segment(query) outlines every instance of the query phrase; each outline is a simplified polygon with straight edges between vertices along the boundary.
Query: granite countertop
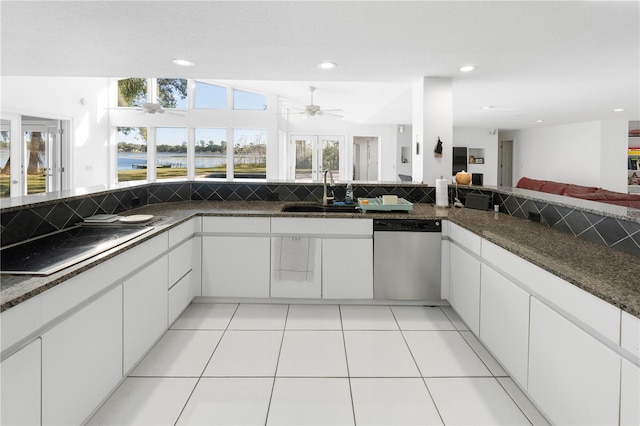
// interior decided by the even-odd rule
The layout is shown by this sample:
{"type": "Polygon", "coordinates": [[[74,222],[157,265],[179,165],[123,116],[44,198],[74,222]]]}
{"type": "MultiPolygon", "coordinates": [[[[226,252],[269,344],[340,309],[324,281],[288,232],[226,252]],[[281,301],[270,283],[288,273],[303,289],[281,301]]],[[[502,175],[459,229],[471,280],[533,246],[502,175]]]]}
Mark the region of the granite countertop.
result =
{"type": "Polygon", "coordinates": [[[280,211],[283,206],[290,203],[275,201],[188,201],[150,205],[129,211],[125,214],[151,214],[165,218],[154,224],[155,229],[121,246],[47,277],[21,276],[3,276],[0,293],[0,312],[63,282],[88,269],[139,244],[195,215],[212,216],[256,216],[350,218],[412,218],[421,219],[446,218],[509,251],[637,317],[640,317],[640,263],[636,256],[583,240],[536,223],[504,214],[470,209],[439,209],[430,204],[415,204],[411,213],[284,213],[280,211]]]}

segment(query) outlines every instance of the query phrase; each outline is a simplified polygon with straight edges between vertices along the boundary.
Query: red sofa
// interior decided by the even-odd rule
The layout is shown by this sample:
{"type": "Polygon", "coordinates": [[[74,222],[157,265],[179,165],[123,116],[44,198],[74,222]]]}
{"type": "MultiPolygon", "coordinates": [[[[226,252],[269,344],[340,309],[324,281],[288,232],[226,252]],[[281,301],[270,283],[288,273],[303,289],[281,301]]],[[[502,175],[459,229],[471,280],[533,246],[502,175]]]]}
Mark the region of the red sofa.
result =
{"type": "Polygon", "coordinates": [[[544,180],[540,180],[523,177],[518,182],[516,186],[518,188],[532,190],[588,200],[596,201],[611,204],[640,209],[640,194],[629,194],[610,191],[595,187],[590,187],[544,180]]]}

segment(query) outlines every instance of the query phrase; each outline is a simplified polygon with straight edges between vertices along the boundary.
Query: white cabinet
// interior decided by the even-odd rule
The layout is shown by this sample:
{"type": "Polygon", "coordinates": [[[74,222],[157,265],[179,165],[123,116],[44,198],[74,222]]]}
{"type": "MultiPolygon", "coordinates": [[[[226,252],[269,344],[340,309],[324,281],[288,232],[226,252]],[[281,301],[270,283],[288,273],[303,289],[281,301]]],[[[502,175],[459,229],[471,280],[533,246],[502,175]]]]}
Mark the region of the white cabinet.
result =
{"type": "Polygon", "coordinates": [[[529,294],[518,287],[487,265],[482,265],[481,277],[480,322],[480,339],[501,362],[511,375],[526,390],[527,383],[529,316],[529,294]]]}
{"type": "Polygon", "coordinates": [[[168,262],[167,257],[163,256],[125,281],[123,286],[124,296],[123,300],[124,316],[124,374],[128,372],[164,332],[168,326],[168,319],[167,315],[168,301],[167,278],[168,262]]]}
{"type": "Polygon", "coordinates": [[[620,424],[623,425],[635,426],[640,425],[640,368],[625,359],[622,359],[621,391],[620,414],[620,424]]]}
{"type": "MultiPolygon", "coordinates": [[[[373,223],[371,219],[315,218],[272,218],[271,226],[272,238],[272,268],[271,297],[293,297],[335,299],[373,299],[373,223]],[[293,245],[297,241],[301,242],[312,241],[314,257],[308,264],[313,264],[313,280],[295,282],[277,278],[282,275],[278,271],[278,259],[282,259],[282,255],[279,251],[289,239],[293,245]]],[[[294,265],[296,270],[303,270],[302,265],[294,265]]],[[[291,259],[296,260],[294,254],[291,259]]]]}
{"type": "Polygon", "coordinates": [[[271,239],[271,297],[304,298],[320,298],[322,282],[322,258],[321,239],[301,236],[293,236],[289,237],[275,237],[271,239]]]}
{"type": "Polygon", "coordinates": [[[202,296],[231,297],[269,297],[270,243],[269,233],[270,227],[270,217],[204,217],[203,221],[202,254],[202,296]]]}
{"type": "Polygon", "coordinates": [[[49,425],[62,425],[81,424],[118,383],[122,377],[122,286],[117,286],[96,300],[92,302],[42,335],[42,423],[49,425]]]}
{"type": "Polygon", "coordinates": [[[322,242],[322,298],[327,299],[373,299],[373,239],[334,239],[324,238],[322,242]]]}
{"type": "Polygon", "coordinates": [[[469,328],[476,336],[479,335],[480,288],[480,261],[457,245],[452,243],[450,246],[450,277],[449,300],[451,305],[469,328]]]}
{"type": "Polygon", "coordinates": [[[269,297],[270,238],[256,236],[222,236],[218,237],[206,236],[202,240],[202,266],[203,296],[234,297],[269,297]]]}
{"type": "Polygon", "coordinates": [[[0,383],[1,389],[0,394],[1,398],[0,405],[0,425],[39,425],[41,420],[41,339],[36,339],[0,363],[0,383]]]}
{"type": "Polygon", "coordinates": [[[168,323],[170,327],[191,302],[193,298],[200,295],[195,290],[200,287],[195,285],[195,280],[193,276],[194,272],[190,271],[169,289],[168,298],[168,323]]]}
{"type": "Polygon", "coordinates": [[[607,425],[617,425],[620,403],[620,356],[533,297],[531,301],[529,364],[528,391],[531,396],[554,424],[607,425]]]}

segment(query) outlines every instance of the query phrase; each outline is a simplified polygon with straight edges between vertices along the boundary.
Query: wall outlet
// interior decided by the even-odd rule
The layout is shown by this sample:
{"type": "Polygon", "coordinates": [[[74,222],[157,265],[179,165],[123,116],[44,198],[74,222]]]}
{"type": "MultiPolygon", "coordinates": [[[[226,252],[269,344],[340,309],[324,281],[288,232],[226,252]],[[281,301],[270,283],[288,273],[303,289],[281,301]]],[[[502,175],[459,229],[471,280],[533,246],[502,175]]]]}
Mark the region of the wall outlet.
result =
{"type": "Polygon", "coordinates": [[[536,212],[529,211],[528,214],[529,221],[530,220],[536,222],[540,222],[541,218],[541,217],[540,213],[536,212]]]}

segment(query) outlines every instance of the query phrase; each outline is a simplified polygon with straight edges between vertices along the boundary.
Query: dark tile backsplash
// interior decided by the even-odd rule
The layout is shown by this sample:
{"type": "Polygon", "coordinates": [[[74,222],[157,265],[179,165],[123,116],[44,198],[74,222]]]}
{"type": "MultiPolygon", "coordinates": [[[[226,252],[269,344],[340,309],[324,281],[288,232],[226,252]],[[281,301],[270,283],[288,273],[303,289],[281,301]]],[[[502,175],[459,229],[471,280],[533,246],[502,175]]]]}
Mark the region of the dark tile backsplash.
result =
{"type": "MultiPolygon", "coordinates": [[[[130,189],[124,189],[39,204],[33,207],[3,209],[0,216],[2,246],[8,245],[72,226],[86,217],[101,213],[120,213],[140,205],[193,200],[238,201],[276,200],[290,202],[317,201],[322,198],[322,186],[318,184],[197,182],[178,182],[174,183],[156,183],[130,189]]],[[[581,238],[640,256],[640,224],[599,215],[567,207],[487,190],[471,188],[456,188],[450,185],[449,192],[450,201],[457,197],[463,202],[469,193],[486,194],[492,196],[492,204],[499,204],[501,212],[527,220],[530,212],[539,213],[541,224],[581,238]]],[[[423,186],[355,184],[354,197],[372,197],[392,193],[415,203],[435,203],[435,188],[423,186]]],[[[337,200],[345,197],[345,186],[332,187],[337,200]]]]}

